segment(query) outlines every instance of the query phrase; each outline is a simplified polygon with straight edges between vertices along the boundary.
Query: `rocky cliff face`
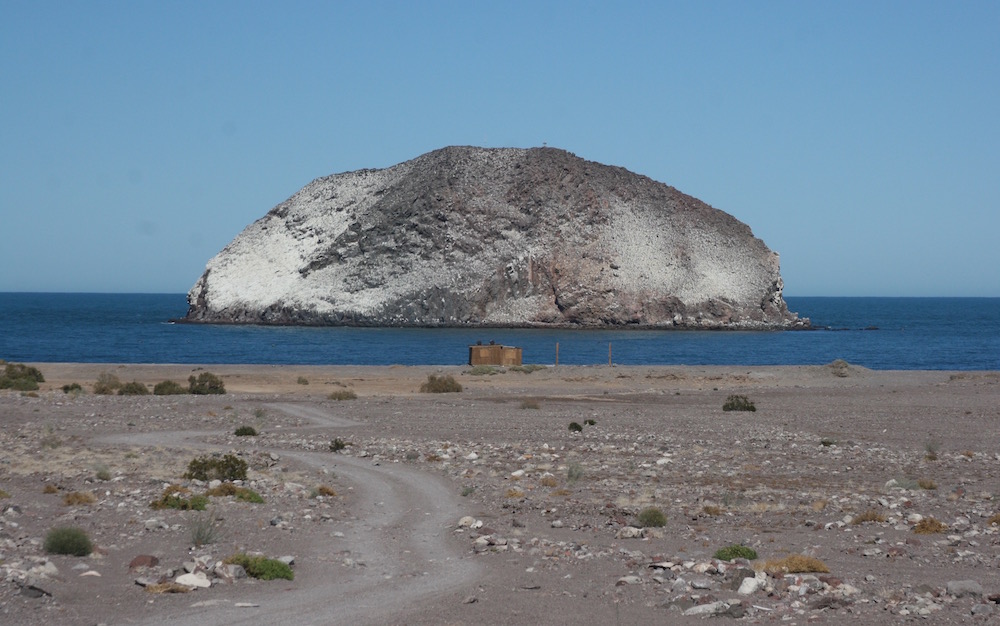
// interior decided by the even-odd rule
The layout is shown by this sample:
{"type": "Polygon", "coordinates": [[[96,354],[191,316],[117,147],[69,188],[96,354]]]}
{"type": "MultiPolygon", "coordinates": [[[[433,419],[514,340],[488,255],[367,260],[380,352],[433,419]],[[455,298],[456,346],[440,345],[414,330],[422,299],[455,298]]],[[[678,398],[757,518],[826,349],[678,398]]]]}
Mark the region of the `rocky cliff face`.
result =
{"type": "Polygon", "coordinates": [[[189,292],[188,322],[318,325],[656,327],[765,328],[807,325],[786,309],[777,256],[739,220],[673,188],[620,168],[593,163],[558,149],[492,149],[448,147],[386,169],[356,171],[317,179],[248,227],[207,264],[205,272],[189,292]]]}

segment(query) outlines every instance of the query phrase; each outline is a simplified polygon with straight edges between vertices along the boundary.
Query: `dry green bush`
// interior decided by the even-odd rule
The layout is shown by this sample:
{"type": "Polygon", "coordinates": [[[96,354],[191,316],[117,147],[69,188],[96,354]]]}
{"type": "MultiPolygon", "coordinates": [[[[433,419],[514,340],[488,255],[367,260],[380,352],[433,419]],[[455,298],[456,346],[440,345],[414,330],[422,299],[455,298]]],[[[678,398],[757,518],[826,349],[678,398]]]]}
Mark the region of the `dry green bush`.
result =
{"type": "Polygon", "coordinates": [[[859,525],[867,522],[884,523],[886,520],[886,516],[874,509],[870,509],[853,517],[851,521],[851,525],[859,525]]]}
{"type": "Polygon", "coordinates": [[[718,560],[729,561],[739,558],[750,560],[755,560],[759,557],[756,551],[749,547],[740,545],[731,545],[717,550],[713,557],[718,560]]]}
{"type": "Polygon", "coordinates": [[[210,372],[202,372],[196,377],[192,375],[188,377],[189,387],[189,393],[197,395],[220,395],[226,393],[224,383],[220,377],[210,372]]]}
{"type": "Polygon", "coordinates": [[[747,396],[741,395],[729,395],[723,406],[723,411],[742,411],[755,412],[756,408],[754,404],[747,396]]]}
{"type": "Polygon", "coordinates": [[[932,534],[943,533],[948,527],[931,516],[923,519],[914,526],[913,532],[917,534],[932,534]]]}
{"type": "Polygon", "coordinates": [[[288,565],[276,559],[270,559],[260,555],[248,555],[244,553],[238,553],[227,558],[224,562],[228,564],[234,564],[242,566],[245,570],[248,576],[262,580],[286,579],[294,580],[294,573],[288,565]]]}
{"type": "Polygon", "coordinates": [[[770,574],[801,573],[829,573],[829,568],[820,560],[814,557],[802,555],[791,555],[782,559],[769,559],[755,568],[770,574]]]}
{"type": "Polygon", "coordinates": [[[328,396],[329,399],[338,401],[351,400],[358,399],[356,394],[353,390],[347,389],[342,390],[338,390],[330,393],[328,396]]]}
{"type": "Polygon", "coordinates": [[[47,554],[55,554],[77,556],[88,556],[93,550],[93,545],[86,532],[81,529],[72,527],[55,527],[48,532],[44,541],[43,547],[47,554]]]}
{"type": "Polygon", "coordinates": [[[189,462],[188,471],[184,474],[184,478],[208,481],[215,479],[224,481],[245,480],[247,476],[247,463],[234,455],[228,454],[221,457],[205,456],[196,458],[189,462]]]}
{"type": "Polygon", "coordinates": [[[175,381],[169,380],[165,380],[154,385],[153,394],[158,396],[167,395],[183,395],[188,393],[188,389],[175,381]]]}
{"type": "Polygon", "coordinates": [[[18,363],[7,363],[2,373],[0,373],[0,389],[10,389],[18,391],[33,391],[39,389],[38,383],[44,382],[44,377],[37,368],[18,363]]]}
{"type": "Polygon", "coordinates": [[[115,374],[105,371],[103,371],[98,374],[97,380],[93,386],[93,393],[100,395],[111,395],[115,394],[122,384],[119,378],[115,374]]]}
{"type": "Polygon", "coordinates": [[[425,393],[449,393],[462,391],[462,386],[451,375],[437,376],[432,374],[428,376],[427,381],[421,385],[420,392],[425,393]]]}
{"type": "Polygon", "coordinates": [[[647,507],[640,511],[636,518],[639,526],[644,528],[653,527],[661,527],[666,525],[667,520],[665,515],[662,510],[656,507],[647,507]]]}
{"type": "Polygon", "coordinates": [[[933,490],[937,489],[937,485],[935,481],[931,479],[918,479],[918,485],[921,489],[928,490],[933,490]]]}
{"type": "Polygon", "coordinates": [[[150,392],[146,385],[137,381],[133,381],[123,384],[118,390],[116,395],[150,395],[150,392]]]}
{"type": "Polygon", "coordinates": [[[87,492],[74,491],[66,494],[63,498],[63,503],[67,506],[72,506],[87,505],[95,503],[97,499],[93,493],[87,492]]]}

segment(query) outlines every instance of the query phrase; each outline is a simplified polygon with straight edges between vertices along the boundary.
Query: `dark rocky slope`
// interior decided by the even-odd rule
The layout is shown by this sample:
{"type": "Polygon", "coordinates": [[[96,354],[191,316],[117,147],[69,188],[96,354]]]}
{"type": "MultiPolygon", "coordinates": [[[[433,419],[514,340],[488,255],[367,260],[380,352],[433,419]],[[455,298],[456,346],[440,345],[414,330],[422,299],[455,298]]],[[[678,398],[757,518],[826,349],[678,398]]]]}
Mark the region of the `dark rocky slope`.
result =
{"type": "Polygon", "coordinates": [[[317,179],[248,227],[211,261],[189,294],[188,322],[322,325],[654,327],[738,328],[801,327],[809,323],[786,310],[777,256],[740,221],[666,185],[620,168],[594,163],[558,149],[492,149],[448,147],[386,169],[356,171],[317,179]]]}

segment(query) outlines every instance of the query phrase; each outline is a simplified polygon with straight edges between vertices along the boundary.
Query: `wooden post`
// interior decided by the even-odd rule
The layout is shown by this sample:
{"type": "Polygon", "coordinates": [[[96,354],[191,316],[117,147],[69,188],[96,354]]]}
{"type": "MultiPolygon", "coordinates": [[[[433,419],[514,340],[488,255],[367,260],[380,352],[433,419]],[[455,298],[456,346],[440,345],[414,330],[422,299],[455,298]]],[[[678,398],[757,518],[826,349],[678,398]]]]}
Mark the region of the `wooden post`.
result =
{"type": "Polygon", "coordinates": [[[555,347],[555,365],[558,366],[559,362],[559,344],[560,343],[556,342],[555,347]]]}
{"type": "Polygon", "coordinates": [[[612,365],[612,346],[611,342],[609,342],[608,363],[609,367],[613,366],[612,365]]]}

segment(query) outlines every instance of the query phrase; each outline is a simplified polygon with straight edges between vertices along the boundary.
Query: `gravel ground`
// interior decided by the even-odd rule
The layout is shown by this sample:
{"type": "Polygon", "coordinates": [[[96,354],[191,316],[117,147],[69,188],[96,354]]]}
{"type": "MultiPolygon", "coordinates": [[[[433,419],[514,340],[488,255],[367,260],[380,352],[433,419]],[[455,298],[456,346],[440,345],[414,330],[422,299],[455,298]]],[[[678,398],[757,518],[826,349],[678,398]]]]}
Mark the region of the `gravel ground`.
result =
{"type": "Polygon", "coordinates": [[[0,622],[13,624],[260,623],[289,619],[299,623],[483,624],[699,622],[707,616],[756,623],[893,623],[921,619],[936,623],[987,623],[1000,617],[1000,483],[1000,374],[993,372],[875,372],[844,364],[809,367],[564,367],[474,375],[465,367],[366,367],[210,366],[230,392],[219,396],[98,396],[88,392],[101,371],[150,385],[204,371],[181,365],[34,364],[47,376],[37,396],[0,392],[0,532],[0,622]],[[205,512],[150,508],[171,484],[201,495],[212,485],[182,477],[192,458],[233,453],[250,467],[242,486],[262,495],[263,504],[214,495],[205,512]],[[247,579],[221,561],[240,551],[293,561],[294,581],[247,579]],[[95,552],[86,558],[46,554],[43,539],[53,526],[79,526],[94,540],[95,552]],[[465,388],[460,394],[418,393],[428,374],[452,374],[465,388]],[[713,555],[730,544],[750,548],[758,558],[724,562],[713,555]],[[643,528],[639,512],[652,507],[664,513],[664,526],[643,528]],[[749,397],[757,411],[722,411],[733,394],[749,397]],[[61,386],[78,381],[88,393],[63,394],[61,386]],[[330,392],[354,390],[357,399],[332,401],[330,392]],[[197,547],[194,534],[208,527],[212,542],[197,547]],[[235,429],[252,425],[260,434],[237,438],[235,429]]]}

